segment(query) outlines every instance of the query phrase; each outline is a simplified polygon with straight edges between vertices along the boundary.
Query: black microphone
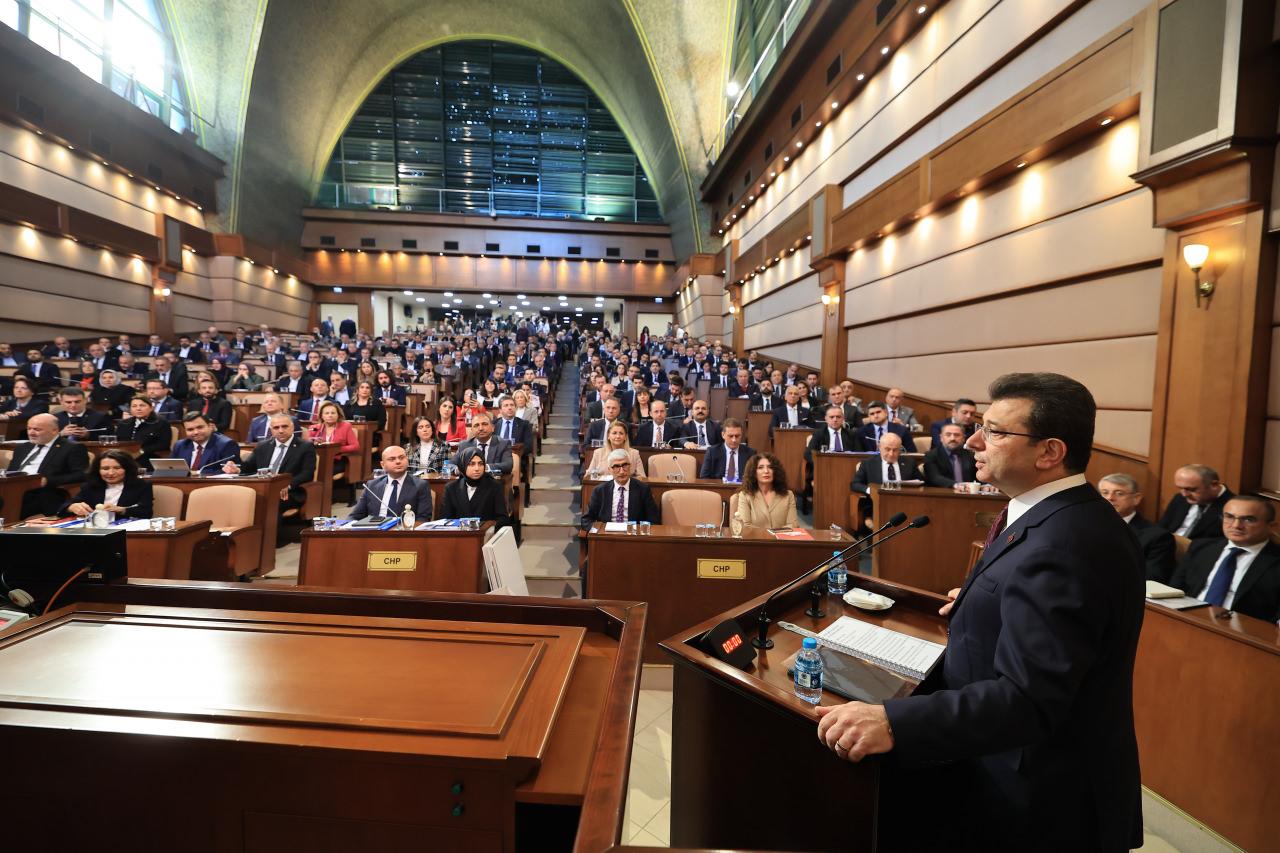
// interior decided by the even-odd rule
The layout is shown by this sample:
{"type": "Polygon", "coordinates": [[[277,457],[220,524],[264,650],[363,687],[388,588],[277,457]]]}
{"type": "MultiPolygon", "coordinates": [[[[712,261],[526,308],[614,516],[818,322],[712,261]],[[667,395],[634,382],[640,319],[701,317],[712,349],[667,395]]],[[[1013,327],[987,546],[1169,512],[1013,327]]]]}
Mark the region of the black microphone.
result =
{"type": "Polygon", "coordinates": [[[757,623],[758,632],[751,644],[757,648],[773,648],[773,642],[767,638],[768,625],[771,621],[768,616],[768,605],[782,593],[838,560],[843,558],[846,553],[862,545],[881,533],[890,528],[899,526],[907,520],[907,514],[899,512],[886,521],[881,527],[862,538],[855,541],[844,549],[809,569],[799,576],[776,590],[763,602],[758,612],[757,623]]]}
{"type": "Polygon", "coordinates": [[[225,457],[225,458],[208,463],[202,466],[196,470],[197,475],[201,475],[205,469],[214,465],[219,465],[236,458],[234,457],[225,457]]]}

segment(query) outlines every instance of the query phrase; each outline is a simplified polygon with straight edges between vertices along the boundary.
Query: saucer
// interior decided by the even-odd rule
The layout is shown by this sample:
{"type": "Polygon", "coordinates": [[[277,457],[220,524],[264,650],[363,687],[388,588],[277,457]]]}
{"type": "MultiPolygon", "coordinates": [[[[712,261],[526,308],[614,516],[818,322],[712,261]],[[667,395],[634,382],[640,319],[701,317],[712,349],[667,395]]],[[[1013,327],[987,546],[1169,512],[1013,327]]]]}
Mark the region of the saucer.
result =
{"type": "Polygon", "coordinates": [[[860,609],[871,611],[881,611],[889,609],[895,604],[894,600],[882,595],[870,592],[859,588],[851,590],[842,597],[845,602],[860,609]]]}

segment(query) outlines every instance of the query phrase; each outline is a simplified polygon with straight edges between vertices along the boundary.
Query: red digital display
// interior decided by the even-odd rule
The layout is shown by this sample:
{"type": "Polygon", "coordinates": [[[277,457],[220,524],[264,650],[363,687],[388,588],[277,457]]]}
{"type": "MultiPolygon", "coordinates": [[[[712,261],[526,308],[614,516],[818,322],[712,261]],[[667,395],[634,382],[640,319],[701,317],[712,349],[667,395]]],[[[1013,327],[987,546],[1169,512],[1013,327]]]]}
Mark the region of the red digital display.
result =
{"type": "Polygon", "coordinates": [[[722,649],[727,655],[742,645],[743,641],[740,634],[734,634],[725,640],[722,644],[722,649]]]}

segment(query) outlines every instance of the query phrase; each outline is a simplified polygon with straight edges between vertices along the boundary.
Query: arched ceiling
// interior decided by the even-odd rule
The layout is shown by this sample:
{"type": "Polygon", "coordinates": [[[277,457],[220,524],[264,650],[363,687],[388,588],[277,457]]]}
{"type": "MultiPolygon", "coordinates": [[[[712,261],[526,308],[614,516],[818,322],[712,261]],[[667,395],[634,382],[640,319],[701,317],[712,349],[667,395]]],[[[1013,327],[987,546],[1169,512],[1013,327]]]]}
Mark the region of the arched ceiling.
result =
{"type": "Polygon", "coordinates": [[[222,195],[223,226],[263,243],[297,246],[301,230],[300,209],[309,205],[333,146],[364,97],[392,67],[415,52],[441,42],[471,38],[512,41],[540,51],[565,64],[594,89],[626,133],[651,178],[679,257],[701,250],[709,226],[695,191],[706,173],[706,149],[721,119],[721,93],[733,0],[305,0],[163,0],[173,22],[195,108],[213,124],[205,129],[205,145],[230,163],[230,178],[222,195]]]}

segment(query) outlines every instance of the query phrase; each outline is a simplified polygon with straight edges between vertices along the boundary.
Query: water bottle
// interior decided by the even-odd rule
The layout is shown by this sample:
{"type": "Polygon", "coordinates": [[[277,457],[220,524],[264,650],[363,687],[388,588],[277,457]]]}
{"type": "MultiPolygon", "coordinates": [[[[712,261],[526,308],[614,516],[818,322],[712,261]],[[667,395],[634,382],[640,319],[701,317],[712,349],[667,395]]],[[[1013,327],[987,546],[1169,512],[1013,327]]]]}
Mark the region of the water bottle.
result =
{"type": "Polygon", "coordinates": [[[89,525],[94,528],[105,528],[109,526],[110,521],[109,514],[105,509],[104,504],[98,503],[91,513],[89,519],[89,525]]]}
{"type": "Polygon", "coordinates": [[[811,636],[803,639],[802,649],[798,654],[794,663],[794,692],[797,697],[812,704],[818,704],[821,698],[823,677],[823,662],[817,650],[817,640],[811,636]]]}
{"type": "Polygon", "coordinates": [[[833,563],[827,572],[828,590],[831,594],[842,595],[848,590],[848,571],[844,560],[840,555],[840,551],[834,551],[833,556],[833,563]]]}
{"type": "Polygon", "coordinates": [[[401,515],[401,523],[404,530],[413,530],[416,526],[416,516],[411,505],[406,504],[401,515]]]}

